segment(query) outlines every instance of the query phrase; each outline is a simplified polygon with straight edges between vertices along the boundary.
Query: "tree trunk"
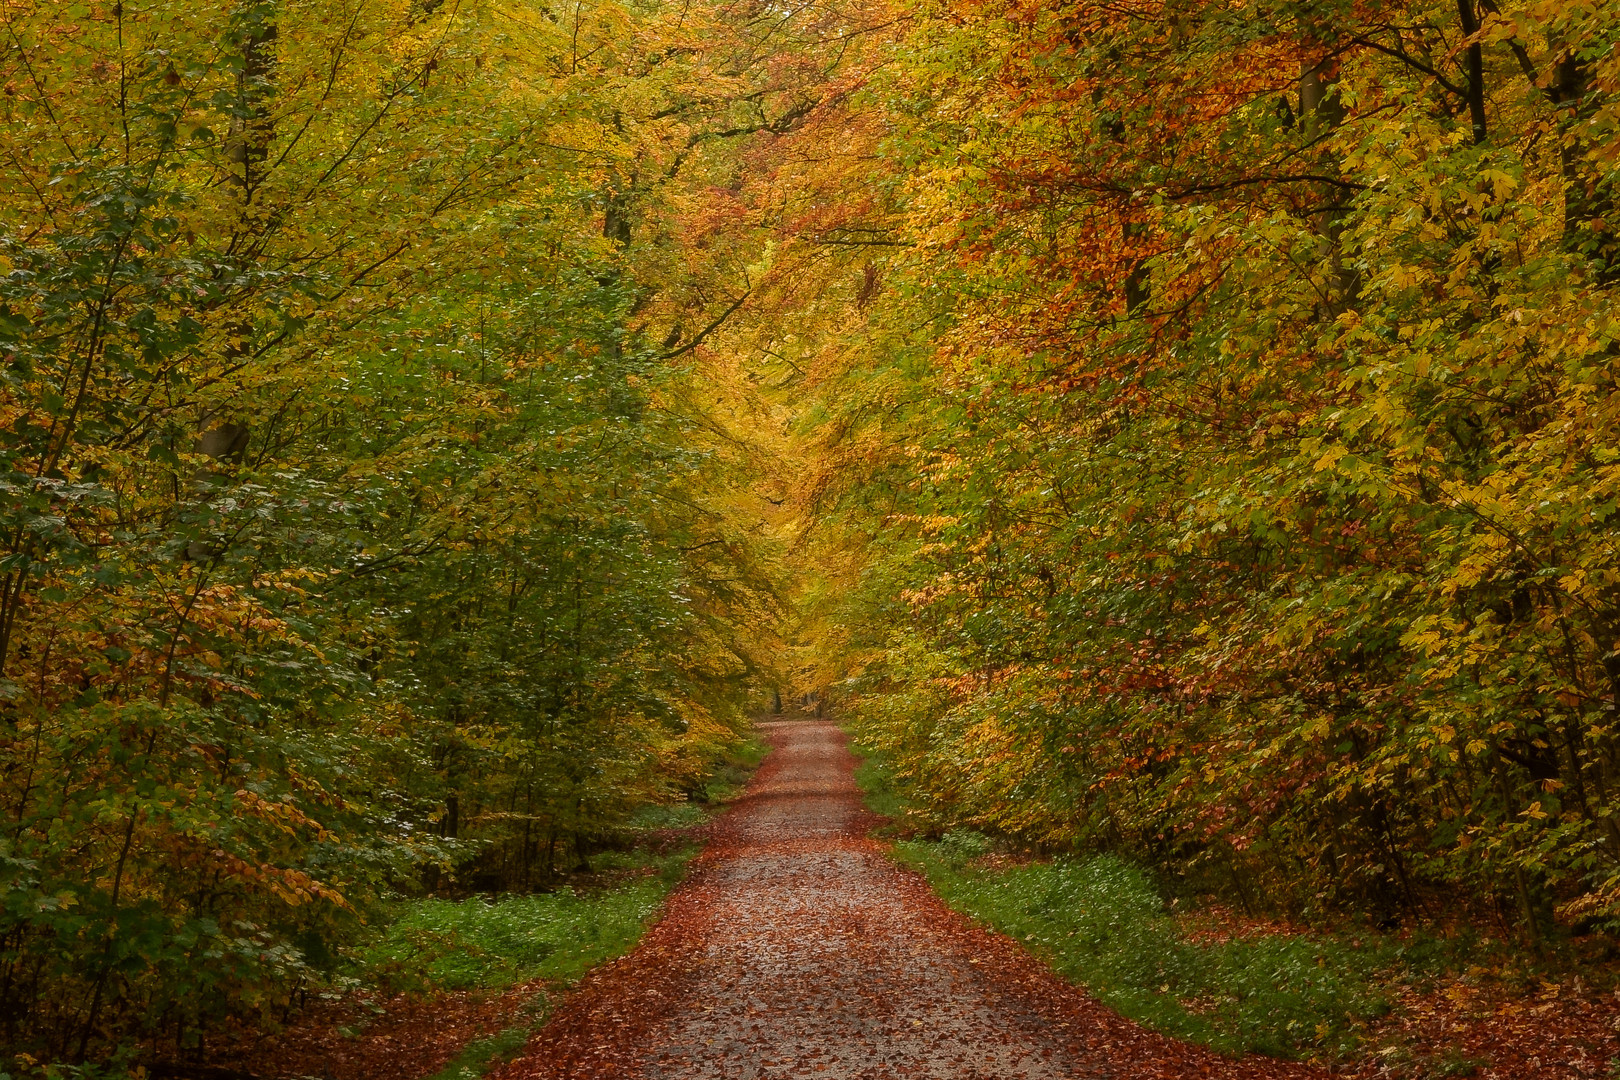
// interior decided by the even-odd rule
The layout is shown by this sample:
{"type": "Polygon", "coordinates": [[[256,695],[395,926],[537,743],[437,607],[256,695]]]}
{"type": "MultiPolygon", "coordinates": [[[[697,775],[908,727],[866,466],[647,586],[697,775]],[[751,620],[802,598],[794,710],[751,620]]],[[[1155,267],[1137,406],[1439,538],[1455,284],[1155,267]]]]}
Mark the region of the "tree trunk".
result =
{"type": "MultiPolygon", "coordinates": [[[[223,464],[238,464],[242,461],[250,439],[250,430],[245,424],[227,423],[218,425],[202,432],[197,439],[195,451],[223,464]]],[[[226,478],[226,474],[220,470],[200,469],[192,477],[192,488],[205,499],[207,487],[226,478]]],[[[185,558],[196,563],[210,558],[220,553],[213,546],[199,539],[189,543],[185,550],[185,558]]]]}
{"type": "Polygon", "coordinates": [[[1554,72],[1554,81],[1548,92],[1558,109],[1562,139],[1560,149],[1565,201],[1563,245],[1566,250],[1592,259],[1597,284],[1608,286],[1620,281],[1620,237],[1617,233],[1616,194],[1602,167],[1592,159],[1592,146],[1582,134],[1583,127],[1596,111],[1599,99],[1592,86],[1592,66],[1575,55],[1572,49],[1566,49],[1554,72]]]}
{"type": "Polygon", "coordinates": [[[240,167],[240,172],[232,174],[232,180],[243,189],[245,200],[251,201],[258,186],[263,180],[274,130],[270,94],[277,29],[272,5],[260,3],[248,6],[238,12],[234,45],[241,49],[242,67],[237,80],[237,102],[225,145],[227,159],[240,167]]]}

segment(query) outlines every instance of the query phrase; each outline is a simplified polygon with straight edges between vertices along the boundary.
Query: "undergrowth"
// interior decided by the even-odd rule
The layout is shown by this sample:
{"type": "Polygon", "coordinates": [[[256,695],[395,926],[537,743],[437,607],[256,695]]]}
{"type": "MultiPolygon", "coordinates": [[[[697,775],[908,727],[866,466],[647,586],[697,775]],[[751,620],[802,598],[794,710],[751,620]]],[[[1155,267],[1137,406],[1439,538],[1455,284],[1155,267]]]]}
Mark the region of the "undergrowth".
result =
{"type": "Polygon", "coordinates": [[[893,821],[898,821],[904,817],[907,809],[906,802],[893,785],[881,759],[870,751],[860,747],[851,747],[853,751],[862,756],[855,770],[854,779],[864,794],[867,807],[873,812],[893,821]]]}
{"type": "MultiPolygon", "coordinates": [[[[1066,857],[1020,864],[989,858],[997,845],[983,834],[957,829],[935,839],[900,839],[893,845],[897,860],[923,873],[948,905],[1020,941],[1057,971],[1121,1014],[1159,1032],[1235,1055],[1252,1052],[1287,1058],[1343,1059],[1355,1049],[1363,1025],[1389,1011],[1388,986],[1452,965],[1454,944],[1440,939],[1349,941],[1327,935],[1259,934],[1236,940],[1199,940],[1190,936],[1147,873],[1113,856],[1066,857]]],[[[868,757],[856,774],[873,811],[898,819],[907,807],[877,757],[868,757]]]]}
{"type": "Polygon", "coordinates": [[[385,932],[358,953],[358,976],[407,991],[480,989],[493,990],[536,979],[570,982],[601,961],[621,954],[633,946],[697,847],[691,846],[669,855],[654,856],[641,851],[602,853],[594,859],[598,870],[647,870],[616,887],[577,892],[568,886],[551,893],[454,900],[424,898],[407,902],[385,932]]]}
{"type": "Polygon", "coordinates": [[[731,749],[712,773],[707,776],[701,788],[692,794],[694,801],[712,805],[723,804],[742,792],[754,772],[771,749],[757,733],[751,733],[749,737],[731,749]]]}
{"type": "MultiPolygon", "coordinates": [[[[392,989],[419,992],[463,990],[494,992],[539,979],[549,986],[569,986],[596,965],[632,950],[700,847],[694,843],[661,855],[645,847],[645,833],[698,826],[741,791],[770,748],[755,736],[733,749],[686,802],[644,806],[630,823],[627,850],[599,852],[592,857],[593,870],[613,883],[597,888],[562,888],[550,893],[451,900],[425,897],[403,903],[388,928],[356,955],[353,976],[359,981],[392,989]]],[[[476,1080],[496,1064],[514,1057],[549,1016],[553,997],[543,990],[532,997],[515,1023],[492,1036],[473,1040],[428,1080],[476,1080]]]]}
{"type": "Polygon", "coordinates": [[[977,833],[951,832],[938,841],[900,841],[894,849],[901,862],[923,872],[948,904],[1025,943],[1062,975],[1082,985],[1111,1008],[1158,1031],[1233,1054],[1256,1052],[1282,1057],[1340,1056],[1354,1045],[1357,1024],[1388,1012],[1389,1004],[1379,989],[1379,971],[1400,960],[1382,949],[1357,949],[1330,939],[1274,935],[1203,945],[1187,940],[1146,874],[1113,856],[1058,860],[999,870],[976,868],[973,857],[988,852],[989,842],[977,833]]]}

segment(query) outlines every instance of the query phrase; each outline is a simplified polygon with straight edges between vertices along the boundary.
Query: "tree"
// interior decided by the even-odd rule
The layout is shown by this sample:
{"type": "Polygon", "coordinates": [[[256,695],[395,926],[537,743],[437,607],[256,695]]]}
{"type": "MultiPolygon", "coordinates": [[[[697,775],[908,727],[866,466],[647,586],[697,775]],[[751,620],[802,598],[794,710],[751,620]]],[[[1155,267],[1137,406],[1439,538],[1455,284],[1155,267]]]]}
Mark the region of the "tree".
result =
{"type": "Polygon", "coordinates": [[[614,223],[648,208],[603,204],[663,129],[639,107],[665,92],[637,50],[669,31],[655,14],[609,4],[562,19],[542,5],[276,3],[25,5],[9,12],[1,350],[6,357],[0,628],[4,918],[0,925],[0,1029],[7,1044],[49,1061],[186,1050],[226,1014],[272,1018],[322,979],[377,898],[455,874],[486,885],[548,887],[641,804],[681,796],[737,737],[766,668],[777,605],[772,548],[733,508],[752,478],[746,457],[718,452],[684,370],[639,317],[665,263],[656,239],[614,223]]]}
{"type": "Polygon", "coordinates": [[[843,653],[867,731],[941,815],[1055,846],[1119,846],[1176,869],[1304,911],[1326,904],[1420,918],[1454,885],[1488,897],[1530,937],[1545,931],[1555,902],[1566,921],[1614,913],[1609,675],[1607,414],[1599,405],[1612,378],[1612,291],[1596,221],[1613,178],[1608,101],[1595,73],[1616,29],[1606,14],[1561,5],[1112,7],[1084,4],[924,10],[876,102],[898,126],[889,157],[910,173],[891,219],[915,242],[900,286],[827,401],[831,505],[862,532],[863,583],[840,620],[868,626],[843,653]]]}

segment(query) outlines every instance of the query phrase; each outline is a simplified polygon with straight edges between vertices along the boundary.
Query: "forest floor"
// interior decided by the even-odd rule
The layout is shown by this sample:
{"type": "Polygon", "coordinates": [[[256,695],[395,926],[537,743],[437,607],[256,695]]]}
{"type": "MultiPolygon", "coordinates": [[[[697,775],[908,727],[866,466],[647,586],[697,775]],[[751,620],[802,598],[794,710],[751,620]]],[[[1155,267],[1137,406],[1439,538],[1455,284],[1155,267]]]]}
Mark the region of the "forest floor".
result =
{"type": "MultiPolygon", "coordinates": [[[[337,1080],[563,1080],[640,1076],[652,1080],[761,1080],[778,1077],[1052,1080],[1067,1078],[1256,1080],[1336,1076],[1417,1080],[1469,1075],[1481,1080],[1566,1080],[1613,1077],[1620,1043],[1613,998],[1575,980],[1512,991],[1474,972],[1385,989],[1394,1000],[1363,1020],[1326,1066],[1236,1052],[1217,1036],[1169,1021],[1113,986],[1068,969],[1041,936],[1085,934],[1085,926],[1009,923],[986,896],[1021,872],[1045,873],[1027,861],[961,851],[953,861],[941,855],[952,843],[886,842],[870,835],[885,819],[866,810],[844,734],[828,721],[790,720],[762,725],[773,751],[722,817],[660,837],[665,846],[708,840],[638,948],[605,962],[585,956],[566,979],[514,966],[503,981],[470,984],[486,957],[452,950],[435,959],[435,994],[352,994],[314,1008],[271,1042],[214,1060],[262,1076],[319,1076],[337,1080]],[[1166,1033],[1125,1018],[1116,1006],[1166,1033]]],[[[1260,979],[1284,980],[1290,950],[1317,948],[1306,932],[1214,910],[1172,920],[1196,951],[1257,941],[1260,979]]],[[[1072,892],[1060,918],[1090,905],[1125,952],[1160,964],[1179,947],[1131,923],[1133,897],[1118,867],[1104,867],[1096,902],[1072,892]]],[[[639,934],[646,916],[628,908],[617,922],[639,934]]],[[[1232,980],[1232,957],[1225,955],[1207,977],[1232,980]]],[[[1338,1009],[1351,994],[1329,983],[1327,1008],[1338,1009]]],[[[1263,1000],[1267,989],[1238,986],[1227,996],[1263,1000]]],[[[604,941],[606,955],[626,953],[628,937],[604,941]]],[[[553,912],[555,936],[581,935],[553,912]]],[[[593,908],[590,935],[609,922],[593,908]]],[[[1042,911],[1024,899],[1002,910],[1042,911]]]]}
{"type": "Polygon", "coordinates": [[[236,1028],[211,1034],[203,1062],[158,1064],[152,1077],[254,1080],[295,1077],[334,1080],[474,1080],[518,1050],[588,970],[633,948],[714,827],[714,815],[741,792],[768,748],[753,739],[733,749],[689,802],[643,808],[612,849],[595,852],[588,868],[569,873],[544,892],[403,899],[383,915],[372,938],[353,951],[323,995],[290,1012],[281,1024],[236,1028]]]}
{"type": "Polygon", "coordinates": [[[517,1057],[490,1075],[506,1080],[624,1076],[729,1080],[813,1076],[847,1078],[914,1077],[1050,1080],[1088,1077],[1151,1080],[1198,1077],[1254,1080],[1325,1075],[1309,1066],[1257,1057],[1237,1059],[1148,1031],[1058,977],[1024,948],[948,909],[919,874],[897,866],[869,832],[875,823],[853,779],[855,761],[837,727],[820,721],[787,721],[763,726],[774,749],[744,795],[715,825],[710,843],[638,950],[593,971],[517,1057]]]}
{"type": "Polygon", "coordinates": [[[248,1027],[217,1033],[210,1042],[206,1069],[159,1065],[156,1077],[320,1078],[326,1080],[471,1080],[519,1048],[587,970],[634,947],[713,823],[700,821],[682,827],[653,829],[631,850],[598,854],[593,871],[569,875],[566,885],[545,893],[419,899],[406,904],[368,946],[358,950],[348,976],[275,1027],[248,1027]]]}

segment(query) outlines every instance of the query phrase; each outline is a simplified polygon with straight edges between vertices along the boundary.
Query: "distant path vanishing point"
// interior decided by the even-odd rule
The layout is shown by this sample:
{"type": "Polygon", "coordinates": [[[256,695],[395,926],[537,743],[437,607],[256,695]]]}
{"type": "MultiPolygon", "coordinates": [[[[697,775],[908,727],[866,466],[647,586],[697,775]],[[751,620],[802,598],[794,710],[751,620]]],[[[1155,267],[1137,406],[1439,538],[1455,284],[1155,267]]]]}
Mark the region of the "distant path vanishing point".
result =
{"type": "Polygon", "coordinates": [[[592,973],[518,1058],[498,1071],[500,1079],[642,1077],[648,1080],[752,1080],[778,1077],[1051,1080],[1070,1077],[1127,1080],[1206,1077],[1253,1080],[1324,1075],[1309,1067],[1257,1058],[1231,1062],[1201,1048],[1153,1034],[1113,1013],[1060,979],[1016,944],[949,911],[918,875],[895,866],[866,834],[875,821],[864,809],[852,776],[854,761],[837,726],[822,721],[784,721],[762,725],[773,749],[746,792],[722,818],[687,883],[670,898],[665,916],[633,953],[592,973]]]}

